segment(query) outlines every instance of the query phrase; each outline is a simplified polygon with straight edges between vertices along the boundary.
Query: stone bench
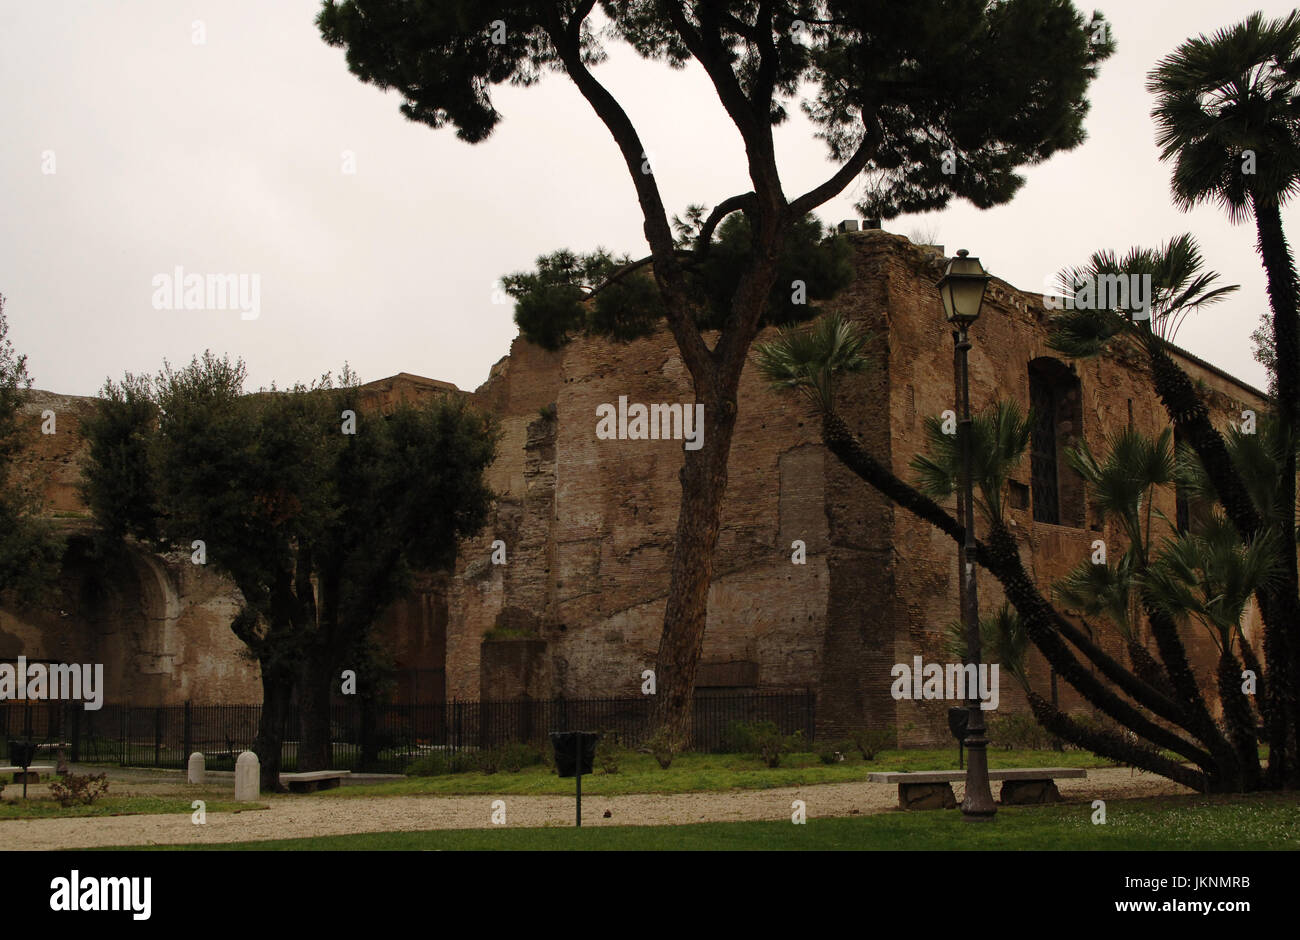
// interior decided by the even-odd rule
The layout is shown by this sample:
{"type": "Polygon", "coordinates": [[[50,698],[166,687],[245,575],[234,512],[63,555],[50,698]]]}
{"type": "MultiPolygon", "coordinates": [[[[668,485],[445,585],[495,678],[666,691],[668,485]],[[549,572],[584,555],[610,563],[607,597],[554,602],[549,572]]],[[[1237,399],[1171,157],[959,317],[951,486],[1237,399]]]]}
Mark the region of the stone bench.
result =
{"type": "MultiPolygon", "coordinates": [[[[55,768],[51,765],[39,764],[31,764],[26,771],[26,782],[32,783],[39,782],[41,773],[48,776],[54,773],[55,768]]],[[[0,767],[0,774],[13,774],[12,782],[17,783],[24,782],[24,770],[21,766],[5,765],[0,767]]]]}
{"type": "MultiPolygon", "coordinates": [[[[957,806],[950,783],[966,779],[966,771],[931,771],[927,772],[881,772],[868,774],[868,782],[897,783],[899,790],[899,809],[948,809],[957,806]]],[[[1053,779],[1086,777],[1086,770],[1079,768],[1020,768],[989,771],[989,781],[1003,781],[1000,803],[1007,805],[1060,802],[1061,797],[1053,779]]]]}
{"type": "Polygon", "coordinates": [[[337,770],[326,770],[313,772],[293,773],[281,773],[279,779],[282,784],[287,785],[291,792],[300,793],[312,792],[319,789],[332,789],[340,786],[342,778],[351,775],[351,771],[337,770]]]}

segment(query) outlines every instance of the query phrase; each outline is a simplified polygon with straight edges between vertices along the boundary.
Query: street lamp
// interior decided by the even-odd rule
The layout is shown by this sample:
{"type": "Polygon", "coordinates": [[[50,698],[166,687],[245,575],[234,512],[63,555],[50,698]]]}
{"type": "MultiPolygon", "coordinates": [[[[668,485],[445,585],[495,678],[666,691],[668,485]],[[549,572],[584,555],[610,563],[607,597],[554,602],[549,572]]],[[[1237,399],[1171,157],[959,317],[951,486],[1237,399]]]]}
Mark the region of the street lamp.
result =
{"type": "MultiPolygon", "coordinates": [[[[970,344],[968,330],[978,317],[990,277],[976,258],[969,257],[964,249],[950,260],[943,276],[936,286],[942,299],[947,320],[954,328],[957,376],[961,399],[959,429],[965,532],[962,555],[963,619],[967,640],[967,661],[978,666],[982,658],[976,580],[976,547],[972,471],[972,446],[968,359],[970,344]]],[[[968,752],[966,784],[962,810],[965,821],[992,821],[996,813],[988,776],[986,730],[976,684],[968,682],[967,697],[968,719],[964,744],[968,752]]]]}

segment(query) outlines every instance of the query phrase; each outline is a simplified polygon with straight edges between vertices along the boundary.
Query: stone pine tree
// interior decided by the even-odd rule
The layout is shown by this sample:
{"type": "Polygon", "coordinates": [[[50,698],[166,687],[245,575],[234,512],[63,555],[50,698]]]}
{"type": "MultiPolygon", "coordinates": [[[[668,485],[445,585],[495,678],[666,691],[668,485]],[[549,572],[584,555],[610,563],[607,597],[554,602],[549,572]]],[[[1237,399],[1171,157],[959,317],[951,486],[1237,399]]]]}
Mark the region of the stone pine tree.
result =
{"type": "Polygon", "coordinates": [[[35,430],[21,413],[25,391],[33,384],[26,367],[26,356],[17,354],[8,336],[8,326],[4,311],[4,297],[0,294],[0,594],[7,594],[21,602],[35,601],[42,592],[55,584],[62,547],[50,524],[39,516],[39,501],[34,481],[23,474],[16,459],[35,430]]]}
{"type": "MultiPolygon", "coordinates": [[[[1296,532],[1296,436],[1300,431],[1300,322],[1296,268],[1282,225],[1281,208],[1300,186],[1300,15],[1300,11],[1270,22],[1258,13],[1233,26],[1186,41],[1156,65],[1147,83],[1157,99],[1154,115],[1162,159],[1173,163],[1172,190],[1176,205],[1185,210],[1209,201],[1225,209],[1233,223],[1253,219],[1272,315],[1263,347],[1272,361],[1281,491],[1268,516],[1259,512],[1189,379],[1171,366],[1169,357],[1152,356],[1158,391],[1173,420],[1198,455],[1230,520],[1247,541],[1270,529],[1290,534],[1296,532]]],[[[1290,551],[1276,579],[1257,595],[1262,617],[1269,628],[1264,650],[1270,677],[1269,745],[1277,756],[1269,761],[1270,780],[1300,787],[1300,573],[1295,552],[1290,551]]]]}
{"type": "Polygon", "coordinates": [[[571,80],[609,132],[638,198],[650,255],[638,262],[562,254],[539,265],[536,296],[518,298],[528,336],[562,338],[582,330],[620,338],[649,324],[667,323],[705,413],[703,448],[683,453],[682,493],[657,666],[657,719],[666,744],[676,749],[689,743],[693,687],[705,626],[741,374],[755,336],[770,319],[774,297],[793,295],[785,252],[807,242],[805,217],[865,174],[868,185],[859,211],[881,218],[941,208],[957,196],[983,208],[1009,201],[1023,182],[1018,170],[1082,142],[1088,83],[1113,47],[1100,14],[1088,21],[1066,0],[885,0],[868,4],[853,0],[569,0],[542,2],[435,0],[415,6],[402,0],[326,0],[317,22],[326,42],[345,48],[348,66],[361,80],[401,93],[403,115],[438,129],[449,124],[469,144],[485,140],[501,119],[491,100],[495,84],[532,84],[550,70],[571,80]],[[750,188],[687,215],[688,241],[673,226],[642,139],[627,112],[594,73],[607,41],[623,41],[645,59],[702,69],[744,146],[750,188]],[[823,181],[802,193],[786,193],[776,157],[775,132],[796,105],[808,116],[836,165],[823,181]],[[590,292],[622,293],[624,303],[595,303],[581,316],[572,289],[593,274],[590,292]],[[735,235],[734,253],[715,266],[725,222],[735,235]],[[629,275],[643,267],[651,279],[639,281],[629,275]]]}
{"type": "Polygon", "coordinates": [[[410,568],[442,568],[454,561],[456,541],[481,529],[492,497],[481,475],[494,456],[495,433],[489,420],[456,401],[442,399],[420,406],[398,406],[389,416],[360,412],[356,384],[346,370],[339,386],[329,375],[310,386],[244,395],[244,364],[206,353],[181,369],[166,367],[152,380],[131,376],[105,385],[96,413],[83,427],[91,446],[83,490],[106,536],[143,538],[152,548],[176,548],[232,579],[245,601],[230,625],[259,666],[264,699],[256,742],[264,788],[277,789],[282,744],[295,688],[300,696],[300,769],[321,769],[330,765],[329,700],[344,667],[366,673],[369,628],[405,585],[410,568]]]}

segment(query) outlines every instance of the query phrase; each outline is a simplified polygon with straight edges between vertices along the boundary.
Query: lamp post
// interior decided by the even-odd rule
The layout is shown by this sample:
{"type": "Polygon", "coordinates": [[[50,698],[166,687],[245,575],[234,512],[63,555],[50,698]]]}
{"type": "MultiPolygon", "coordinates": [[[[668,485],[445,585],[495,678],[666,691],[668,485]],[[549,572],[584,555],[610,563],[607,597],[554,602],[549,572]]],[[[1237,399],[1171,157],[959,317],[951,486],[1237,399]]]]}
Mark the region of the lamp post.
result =
{"type": "MultiPolygon", "coordinates": [[[[968,257],[967,250],[961,250],[949,262],[944,274],[936,286],[942,299],[947,319],[954,328],[960,402],[959,432],[965,531],[962,555],[962,614],[967,640],[967,661],[977,667],[982,659],[976,579],[976,553],[972,469],[972,429],[970,409],[968,354],[971,346],[967,332],[978,317],[990,277],[976,258],[968,257]]],[[[965,792],[961,808],[965,821],[992,821],[996,813],[988,776],[986,731],[976,683],[968,683],[967,694],[968,719],[964,744],[968,753],[965,792]]]]}

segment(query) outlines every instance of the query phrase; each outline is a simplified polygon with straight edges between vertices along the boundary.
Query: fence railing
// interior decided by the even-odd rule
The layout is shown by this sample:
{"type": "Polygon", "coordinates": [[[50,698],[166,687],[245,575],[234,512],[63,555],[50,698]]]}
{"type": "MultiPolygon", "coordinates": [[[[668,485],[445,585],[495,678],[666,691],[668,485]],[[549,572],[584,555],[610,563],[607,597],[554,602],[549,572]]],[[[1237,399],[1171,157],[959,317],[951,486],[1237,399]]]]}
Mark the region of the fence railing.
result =
{"type": "MultiPolygon", "coordinates": [[[[475,701],[367,706],[360,702],[330,706],[331,767],[358,771],[402,773],[412,762],[436,752],[487,749],[515,742],[544,743],[550,731],[584,730],[601,732],[623,747],[638,747],[649,737],[654,700],[646,695],[633,698],[475,701]]],[[[204,752],[209,770],[232,770],[237,754],[253,746],[261,714],[261,705],[184,705],[148,707],[107,704],[97,711],[86,711],[80,702],[5,702],[0,702],[0,746],[8,756],[8,740],[29,738],[52,749],[61,746],[70,761],[182,769],[193,751],[204,752]]],[[[734,723],[773,722],[784,735],[800,731],[811,742],[815,732],[815,694],[809,691],[697,696],[694,703],[694,749],[709,752],[725,749],[728,729],[734,723]]],[[[284,770],[296,769],[300,729],[298,709],[290,708],[283,721],[281,757],[284,770]]]]}

